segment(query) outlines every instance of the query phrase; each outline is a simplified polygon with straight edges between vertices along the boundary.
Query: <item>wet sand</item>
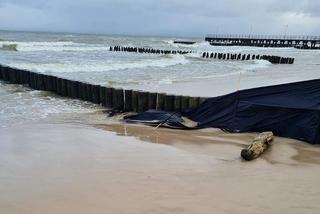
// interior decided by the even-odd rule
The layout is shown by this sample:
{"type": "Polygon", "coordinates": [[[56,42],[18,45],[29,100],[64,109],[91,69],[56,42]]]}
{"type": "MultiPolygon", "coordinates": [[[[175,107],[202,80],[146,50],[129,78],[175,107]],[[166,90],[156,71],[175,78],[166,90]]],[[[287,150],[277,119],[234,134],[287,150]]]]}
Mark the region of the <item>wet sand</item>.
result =
{"type": "Polygon", "coordinates": [[[67,124],[64,119],[17,125],[0,129],[0,213],[21,214],[44,213],[48,214],[93,213],[290,213],[320,213],[319,199],[320,191],[318,184],[320,177],[320,147],[284,138],[276,138],[274,145],[260,158],[251,162],[245,162],[240,159],[240,151],[256,134],[230,134],[214,129],[190,131],[181,131],[140,126],[93,120],[85,124],[74,118],[67,124]]]}

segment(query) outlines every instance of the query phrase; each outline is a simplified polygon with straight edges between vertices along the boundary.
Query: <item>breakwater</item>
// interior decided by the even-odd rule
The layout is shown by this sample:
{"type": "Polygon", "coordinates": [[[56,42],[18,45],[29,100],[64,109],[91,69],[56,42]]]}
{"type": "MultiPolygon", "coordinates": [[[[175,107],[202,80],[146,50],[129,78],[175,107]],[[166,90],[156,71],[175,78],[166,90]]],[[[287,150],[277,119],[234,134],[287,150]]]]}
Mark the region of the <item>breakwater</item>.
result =
{"type": "Polygon", "coordinates": [[[16,68],[3,65],[0,65],[0,80],[2,80],[12,84],[19,84],[24,85],[36,90],[48,91],[59,95],[65,97],[91,102],[95,104],[99,104],[109,109],[111,109],[117,112],[142,112],[151,109],[162,110],[171,112],[176,111],[180,112],[181,111],[198,107],[206,98],[202,97],[194,97],[152,92],[140,91],[103,86],[89,83],[72,80],[36,72],[16,68]]]}
{"type": "Polygon", "coordinates": [[[150,48],[135,47],[119,46],[110,46],[109,49],[110,51],[121,52],[127,52],[140,53],[157,54],[185,54],[192,53],[192,51],[173,50],[166,50],[150,48]]]}
{"type": "Polygon", "coordinates": [[[219,53],[207,52],[203,52],[202,54],[202,58],[207,58],[225,60],[266,60],[274,64],[293,64],[294,62],[294,58],[286,57],[275,56],[265,55],[260,55],[235,53],[219,53]]]}
{"type": "MultiPolygon", "coordinates": [[[[204,53],[201,53],[202,58],[211,58],[223,60],[266,60],[274,64],[293,64],[294,62],[294,58],[276,56],[264,55],[256,55],[252,54],[251,56],[250,54],[224,53],[202,52],[204,53]]],[[[183,54],[181,55],[192,53],[192,51],[170,50],[164,50],[148,48],[131,47],[115,46],[110,46],[109,49],[110,51],[121,52],[143,53],[154,54],[183,54]]]]}

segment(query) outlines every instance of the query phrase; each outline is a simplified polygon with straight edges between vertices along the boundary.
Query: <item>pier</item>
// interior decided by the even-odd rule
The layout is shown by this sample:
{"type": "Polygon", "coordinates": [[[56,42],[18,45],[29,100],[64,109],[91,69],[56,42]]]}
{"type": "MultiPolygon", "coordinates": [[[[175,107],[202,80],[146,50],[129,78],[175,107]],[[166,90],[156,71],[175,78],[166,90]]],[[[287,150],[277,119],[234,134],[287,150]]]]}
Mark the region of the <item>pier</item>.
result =
{"type": "Polygon", "coordinates": [[[221,35],[216,34],[212,35],[207,35],[204,40],[208,42],[212,45],[217,46],[245,46],[266,47],[293,47],[301,49],[320,49],[320,36],[284,36],[278,35],[280,36],[272,35],[221,35]]]}

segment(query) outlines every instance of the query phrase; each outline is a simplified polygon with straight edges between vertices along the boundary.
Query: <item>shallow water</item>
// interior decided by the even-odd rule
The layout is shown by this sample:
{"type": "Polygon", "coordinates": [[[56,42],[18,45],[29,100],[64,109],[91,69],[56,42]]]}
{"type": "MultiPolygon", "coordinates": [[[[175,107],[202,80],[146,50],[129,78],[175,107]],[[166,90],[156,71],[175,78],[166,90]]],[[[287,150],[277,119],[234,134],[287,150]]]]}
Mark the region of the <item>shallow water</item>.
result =
{"type": "MultiPolygon", "coordinates": [[[[153,37],[134,37],[95,35],[49,33],[12,32],[0,31],[0,45],[17,44],[18,51],[8,51],[0,50],[0,63],[8,65],[77,80],[91,82],[97,84],[152,91],[159,91],[168,93],[207,97],[220,95],[242,89],[316,78],[320,78],[320,50],[300,50],[292,48],[227,47],[214,47],[205,42],[203,38],[187,38],[198,43],[191,45],[173,44],[175,38],[153,37]],[[266,61],[227,61],[204,59],[200,58],[200,53],[204,51],[278,55],[295,58],[295,63],[291,65],[273,65],[266,61]],[[135,46],[174,50],[178,49],[194,51],[186,56],[178,55],[168,55],[164,56],[147,54],[109,52],[109,45],[135,46]]],[[[16,115],[34,119],[44,117],[49,113],[92,111],[91,107],[81,102],[61,98],[47,92],[37,92],[17,86],[8,85],[0,81],[0,92],[1,100],[7,100],[0,103],[0,122],[2,126],[17,119],[16,115]]]]}

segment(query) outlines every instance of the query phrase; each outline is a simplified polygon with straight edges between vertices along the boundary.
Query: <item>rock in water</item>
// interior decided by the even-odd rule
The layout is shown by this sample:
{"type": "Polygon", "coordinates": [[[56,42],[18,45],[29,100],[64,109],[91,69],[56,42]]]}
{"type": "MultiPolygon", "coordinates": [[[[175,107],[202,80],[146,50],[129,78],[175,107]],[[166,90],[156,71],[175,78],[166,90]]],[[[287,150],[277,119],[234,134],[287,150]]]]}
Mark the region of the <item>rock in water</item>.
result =
{"type": "Polygon", "coordinates": [[[271,132],[262,132],[264,133],[260,133],[257,137],[254,138],[253,143],[248,146],[247,148],[242,150],[241,153],[241,157],[245,160],[249,161],[254,159],[258,157],[265,151],[266,151],[271,144],[273,140],[273,133],[271,132]]]}

